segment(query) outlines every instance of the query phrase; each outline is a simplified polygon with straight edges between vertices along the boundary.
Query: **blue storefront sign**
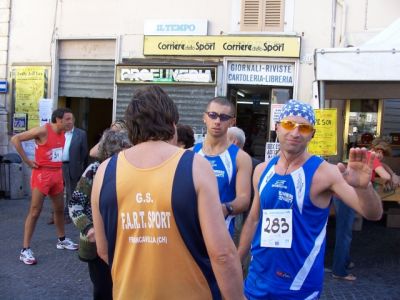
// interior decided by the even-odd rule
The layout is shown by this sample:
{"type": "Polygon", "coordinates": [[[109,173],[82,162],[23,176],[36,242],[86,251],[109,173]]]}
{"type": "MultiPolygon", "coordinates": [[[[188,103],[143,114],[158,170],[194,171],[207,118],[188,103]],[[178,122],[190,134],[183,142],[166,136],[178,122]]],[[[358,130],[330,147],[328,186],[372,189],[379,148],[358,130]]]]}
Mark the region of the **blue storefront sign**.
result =
{"type": "Polygon", "coordinates": [[[7,93],[8,91],[8,82],[6,81],[0,81],[0,93],[7,93]]]}

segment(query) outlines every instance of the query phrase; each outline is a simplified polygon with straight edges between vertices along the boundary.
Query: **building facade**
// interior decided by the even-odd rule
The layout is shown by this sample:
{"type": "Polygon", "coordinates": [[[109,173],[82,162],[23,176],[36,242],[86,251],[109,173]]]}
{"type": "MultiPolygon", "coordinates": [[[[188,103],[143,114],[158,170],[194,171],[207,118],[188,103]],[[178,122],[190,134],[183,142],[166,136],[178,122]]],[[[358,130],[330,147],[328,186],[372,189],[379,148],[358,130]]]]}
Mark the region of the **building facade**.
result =
{"type": "Polygon", "coordinates": [[[314,52],[316,48],[331,48],[362,44],[400,17],[400,3],[395,0],[355,0],[351,1],[327,0],[316,1],[304,0],[229,0],[211,1],[173,0],[169,1],[39,0],[0,0],[0,79],[8,83],[8,90],[0,95],[0,154],[9,151],[9,138],[13,133],[38,125],[47,120],[46,111],[59,106],[71,107],[76,117],[76,125],[88,131],[89,145],[95,144],[100,134],[114,119],[122,117],[133,89],[144,84],[160,84],[177,104],[181,115],[181,122],[192,126],[199,137],[205,133],[202,117],[207,101],[215,96],[225,96],[235,103],[237,108],[237,125],[245,130],[248,139],[247,150],[256,156],[263,157],[266,141],[274,138],[271,120],[274,105],[284,104],[289,98],[298,98],[317,106],[320,102],[315,76],[314,52]]]}

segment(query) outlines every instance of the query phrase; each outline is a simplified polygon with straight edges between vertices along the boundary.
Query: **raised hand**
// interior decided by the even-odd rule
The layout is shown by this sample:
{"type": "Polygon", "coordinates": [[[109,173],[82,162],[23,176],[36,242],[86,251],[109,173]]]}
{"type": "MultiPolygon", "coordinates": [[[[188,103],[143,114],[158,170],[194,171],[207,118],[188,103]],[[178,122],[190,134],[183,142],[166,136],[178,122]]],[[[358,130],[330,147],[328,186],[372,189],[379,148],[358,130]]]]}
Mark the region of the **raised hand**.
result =
{"type": "Polygon", "coordinates": [[[375,158],[375,153],[372,151],[368,162],[367,159],[367,150],[364,148],[350,148],[349,160],[346,168],[342,163],[338,163],[338,167],[347,183],[352,186],[356,188],[366,188],[370,182],[373,169],[373,162],[375,158]]]}

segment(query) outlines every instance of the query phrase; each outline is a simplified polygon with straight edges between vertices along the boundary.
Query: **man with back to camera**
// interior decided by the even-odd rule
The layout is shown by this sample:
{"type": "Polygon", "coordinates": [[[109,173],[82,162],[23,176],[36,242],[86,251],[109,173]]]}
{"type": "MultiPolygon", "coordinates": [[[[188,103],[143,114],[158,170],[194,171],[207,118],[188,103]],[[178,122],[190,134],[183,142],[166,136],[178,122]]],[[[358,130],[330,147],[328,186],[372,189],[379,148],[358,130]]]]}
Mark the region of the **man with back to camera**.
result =
{"type": "Polygon", "coordinates": [[[225,227],[223,215],[221,211],[216,181],[209,163],[203,158],[192,151],[179,148],[170,143],[174,138],[179,117],[177,107],[167,94],[159,86],[148,86],[140,89],[136,89],[125,113],[129,137],[134,146],[122,152],[101,164],[94,179],[92,194],[92,208],[96,242],[99,256],[110,265],[113,283],[113,299],[222,299],[243,299],[243,285],[240,264],[235,247],[225,227]]]}
{"type": "Polygon", "coordinates": [[[61,165],[62,165],[62,152],[65,142],[64,131],[72,122],[72,113],[69,109],[63,108],[59,108],[52,113],[51,122],[42,126],[33,128],[25,132],[17,134],[10,139],[24,162],[32,169],[31,183],[32,197],[29,211],[25,221],[24,232],[23,247],[20,254],[20,261],[28,265],[36,264],[37,261],[30,247],[31,241],[36,224],[42,209],[45,196],[49,196],[52,201],[54,213],[54,218],[58,239],[56,246],[59,249],[75,250],[79,247],[69,239],[65,237],[64,220],[63,181],[61,165]],[[35,139],[36,148],[34,160],[30,160],[27,156],[22,146],[21,142],[30,140],[35,139]]]}
{"type": "Polygon", "coordinates": [[[347,167],[341,164],[336,166],[308,153],[306,147],[314,135],[315,113],[310,105],[291,99],[282,109],[276,129],[280,145],[279,155],[256,167],[253,182],[255,194],[250,213],[243,228],[238,249],[242,262],[251,247],[252,258],[245,284],[245,295],[251,299],[319,299],[323,286],[326,228],[332,195],[335,194],[347,204],[366,218],[372,220],[380,220],[382,213],[382,202],[370,183],[374,153],[368,162],[366,158],[366,149],[351,149],[347,167]]]}
{"type": "Polygon", "coordinates": [[[232,103],[225,98],[217,97],[209,101],[204,114],[203,120],[207,128],[207,134],[204,141],[195,145],[193,151],[205,157],[210,163],[213,169],[218,182],[219,193],[222,206],[223,213],[226,219],[226,225],[232,237],[234,233],[234,216],[248,210],[250,199],[251,178],[252,168],[250,156],[236,145],[232,144],[228,139],[227,131],[235,122],[235,109],[232,103]]]}

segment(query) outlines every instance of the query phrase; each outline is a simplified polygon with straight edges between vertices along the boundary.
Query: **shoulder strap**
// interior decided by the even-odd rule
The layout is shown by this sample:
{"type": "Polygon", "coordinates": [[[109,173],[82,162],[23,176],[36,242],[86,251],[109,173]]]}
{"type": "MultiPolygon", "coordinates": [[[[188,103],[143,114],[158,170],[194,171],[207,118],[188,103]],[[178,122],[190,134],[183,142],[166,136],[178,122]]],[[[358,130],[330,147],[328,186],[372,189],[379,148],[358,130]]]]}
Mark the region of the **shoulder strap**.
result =
{"type": "Polygon", "coordinates": [[[113,259],[117,232],[118,216],[118,206],[116,186],[116,177],[118,154],[114,154],[111,158],[107,166],[105,171],[102,185],[99,198],[99,207],[100,211],[103,221],[106,235],[108,243],[109,264],[111,269],[113,259]]]}
{"type": "Polygon", "coordinates": [[[202,145],[204,144],[201,143],[197,143],[199,144],[195,144],[193,148],[193,151],[197,153],[198,152],[202,149],[202,145]]]}

